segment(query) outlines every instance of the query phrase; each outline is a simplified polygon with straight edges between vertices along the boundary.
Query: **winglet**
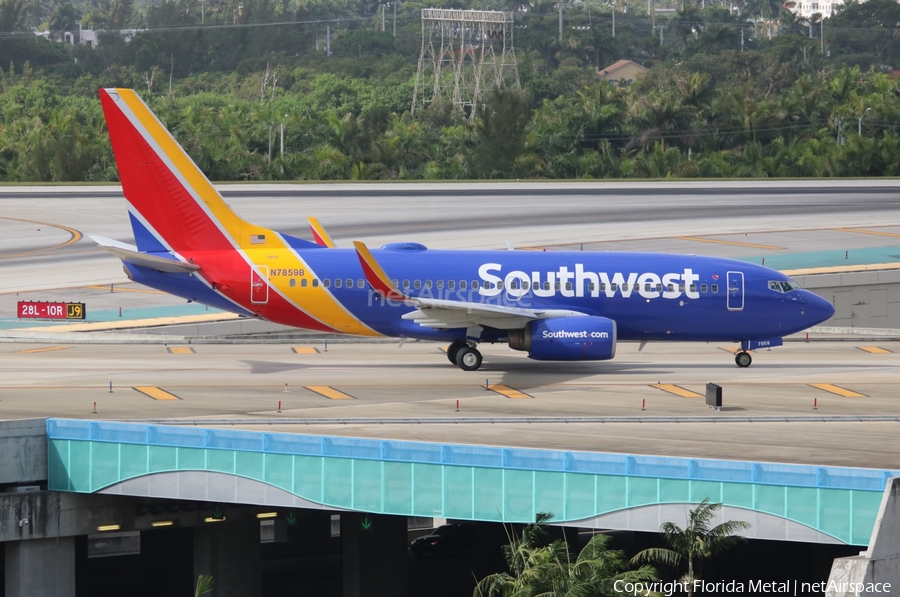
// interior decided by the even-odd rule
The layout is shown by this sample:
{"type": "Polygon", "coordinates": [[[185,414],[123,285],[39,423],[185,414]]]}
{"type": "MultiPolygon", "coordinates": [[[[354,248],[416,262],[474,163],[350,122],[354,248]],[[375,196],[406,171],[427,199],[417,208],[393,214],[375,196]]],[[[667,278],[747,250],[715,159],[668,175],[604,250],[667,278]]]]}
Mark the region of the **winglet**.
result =
{"type": "Polygon", "coordinates": [[[396,289],[390,279],[376,260],[364,243],[358,241],[354,241],[354,245],[361,265],[367,280],[376,293],[388,299],[405,301],[410,299],[408,297],[396,289]]]}
{"type": "Polygon", "coordinates": [[[336,246],[329,235],[321,225],[316,218],[310,217],[307,220],[316,243],[321,246],[331,248],[335,248],[336,246]]]}

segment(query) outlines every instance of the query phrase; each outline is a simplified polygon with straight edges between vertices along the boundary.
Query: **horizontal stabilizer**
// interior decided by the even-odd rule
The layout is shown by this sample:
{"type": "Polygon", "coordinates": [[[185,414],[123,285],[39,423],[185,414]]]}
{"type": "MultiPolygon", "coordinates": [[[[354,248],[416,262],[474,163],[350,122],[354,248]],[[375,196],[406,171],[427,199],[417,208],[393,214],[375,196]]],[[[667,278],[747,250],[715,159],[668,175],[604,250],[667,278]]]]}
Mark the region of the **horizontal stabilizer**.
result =
{"type": "Polygon", "coordinates": [[[193,272],[201,269],[198,265],[161,257],[138,251],[136,246],[98,236],[89,237],[100,246],[120,259],[124,262],[161,271],[176,273],[193,272]]]}

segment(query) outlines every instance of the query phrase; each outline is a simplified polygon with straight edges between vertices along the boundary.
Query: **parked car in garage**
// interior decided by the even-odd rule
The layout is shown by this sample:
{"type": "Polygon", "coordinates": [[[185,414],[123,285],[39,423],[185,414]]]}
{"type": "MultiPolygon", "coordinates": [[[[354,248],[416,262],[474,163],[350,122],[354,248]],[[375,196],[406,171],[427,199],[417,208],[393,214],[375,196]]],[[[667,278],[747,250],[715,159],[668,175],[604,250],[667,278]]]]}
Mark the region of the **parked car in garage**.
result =
{"type": "Polygon", "coordinates": [[[428,534],[417,538],[410,544],[410,549],[413,555],[419,556],[426,555],[440,555],[464,553],[473,549],[475,540],[475,526],[470,524],[453,523],[439,526],[428,534]]]}

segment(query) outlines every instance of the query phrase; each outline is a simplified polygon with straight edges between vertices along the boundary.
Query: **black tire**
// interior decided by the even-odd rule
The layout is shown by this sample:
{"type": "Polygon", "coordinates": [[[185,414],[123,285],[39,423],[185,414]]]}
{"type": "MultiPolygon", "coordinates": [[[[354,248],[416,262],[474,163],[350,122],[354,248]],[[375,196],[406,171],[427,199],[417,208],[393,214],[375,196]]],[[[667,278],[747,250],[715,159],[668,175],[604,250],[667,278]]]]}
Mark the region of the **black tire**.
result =
{"type": "Polygon", "coordinates": [[[467,343],[463,341],[454,341],[448,346],[447,351],[446,350],[448,359],[453,365],[457,365],[456,357],[460,349],[467,347],[467,343]]]}
{"type": "Polygon", "coordinates": [[[735,356],[735,362],[739,368],[745,368],[750,366],[752,362],[752,356],[747,352],[738,352],[735,356]]]}
{"type": "Polygon", "coordinates": [[[466,346],[462,348],[458,351],[456,361],[458,366],[465,371],[475,371],[479,369],[483,361],[482,355],[477,349],[466,346]]]}

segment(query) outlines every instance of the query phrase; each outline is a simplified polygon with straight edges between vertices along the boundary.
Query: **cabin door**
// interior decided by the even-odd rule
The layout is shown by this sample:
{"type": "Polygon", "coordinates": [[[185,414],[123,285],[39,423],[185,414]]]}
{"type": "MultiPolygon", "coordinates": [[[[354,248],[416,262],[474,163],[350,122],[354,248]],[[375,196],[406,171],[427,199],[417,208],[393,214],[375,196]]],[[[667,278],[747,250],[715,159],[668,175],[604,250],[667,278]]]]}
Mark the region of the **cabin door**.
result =
{"type": "Polygon", "coordinates": [[[727,309],[730,311],[742,311],[744,307],[744,277],[743,272],[729,271],[727,274],[727,309]]]}

